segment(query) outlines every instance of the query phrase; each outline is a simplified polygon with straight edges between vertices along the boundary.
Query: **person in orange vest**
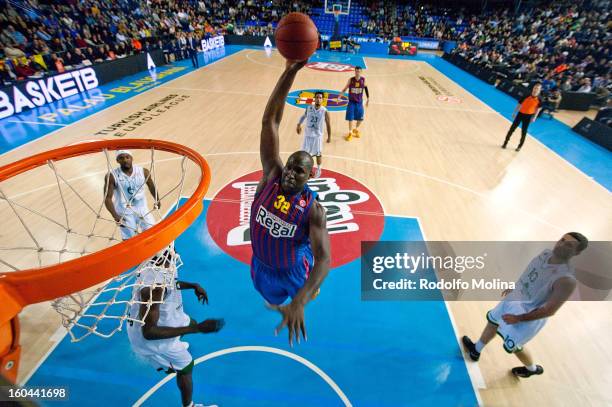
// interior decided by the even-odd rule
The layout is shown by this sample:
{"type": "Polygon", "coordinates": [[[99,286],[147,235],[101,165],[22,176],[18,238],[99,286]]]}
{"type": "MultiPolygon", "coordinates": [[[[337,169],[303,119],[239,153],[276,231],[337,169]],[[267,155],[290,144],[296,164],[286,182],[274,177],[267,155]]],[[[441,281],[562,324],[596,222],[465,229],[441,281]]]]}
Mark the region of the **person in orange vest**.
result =
{"type": "Polygon", "coordinates": [[[533,86],[531,94],[520,101],[519,105],[515,109],[513,115],[514,120],[507,134],[504,142],[501,148],[505,149],[513,133],[520,123],[522,132],[520,141],[516,151],[520,151],[524,143],[530,123],[534,122],[538,115],[542,105],[539,97],[542,86],[539,82],[533,86]]]}

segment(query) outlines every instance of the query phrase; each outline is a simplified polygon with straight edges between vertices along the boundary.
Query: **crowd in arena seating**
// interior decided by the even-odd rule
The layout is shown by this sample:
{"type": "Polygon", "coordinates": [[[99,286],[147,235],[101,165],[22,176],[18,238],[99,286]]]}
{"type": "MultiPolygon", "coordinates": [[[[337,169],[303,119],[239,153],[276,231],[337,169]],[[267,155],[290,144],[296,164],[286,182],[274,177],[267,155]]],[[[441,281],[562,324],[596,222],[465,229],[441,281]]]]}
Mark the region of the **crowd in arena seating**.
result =
{"type": "Polygon", "coordinates": [[[598,93],[598,103],[604,104],[612,91],[612,38],[609,33],[610,17],[610,0],[581,1],[579,6],[572,3],[553,2],[546,7],[540,7],[515,15],[512,10],[504,9],[475,14],[431,5],[412,5],[397,1],[367,0],[368,19],[362,21],[358,29],[360,33],[377,35],[386,39],[397,36],[414,36],[457,41],[459,45],[456,51],[474,63],[489,67],[509,79],[527,83],[538,81],[543,83],[544,92],[553,99],[559,98],[556,90],[598,93]]]}
{"type": "Polygon", "coordinates": [[[72,67],[93,64],[120,58],[152,49],[163,49],[167,60],[187,58],[188,37],[191,32],[198,40],[221,33],[233,33],[241,35],[273,34],[273,25],[285,14],[291,11],[310,12],[311,2],[272,0],[263,1],[225,0],[178,1],[158,0],[118,0],[114,1],[90,0],[70,0],[58,1],[30,0],[14,1],[0,0],[0,84],[30,77],[41,77],[48,73],[62,72],[72,67]]]}
{"type": "MultiPolygon", "coordinates": [[[[257,35],[271,35],[277,21],[289,11],[311,12],[312,8],[322,6],[321,2],[298,0],[147,0],[66,0],[62,1],[40,0],[0,0],[0,61],[0,83],[64,70],[73,66],[88,65],[118,58],[152,49],[163,49],[168,61],[186,58],[189,34],[198,39],[218,34],[257,35]]],[[[355,29],[356,34],[376,34],[383,38],[406,35],[457,41],[459,46],[456,51],[474,63],[488,66],[513,79],[525,82],[542,81],[546,92],[555,89],[597,93],[603,102],[608,97],[612,83],[611,40],[608,28],[610,17],[609,0],[585,0],[580,7],[556,3],[516,15],[508,9],[476,14],[467,13],[464,9],[453,10],[425,4],[407,4],[398,0],[363,0],[368,16],[355,29]]]]}
{"type": "Polygon", "coordinates": [[[530,83],[536,81],[542,82],[544,91],[559,89],[563,91],[596,92],[600,104],[604,104],[609,96],[612,84],[612,62],[610,58],[612,47],[612,40],[607,29],[610,13],[606,9],[551,6],[545,9],[537,9],[529,14],[522,14],[512,20],[507,13],[493,15],[486,21],[472,23],[469,29],[458,36],[459,47],[456,51],[474,63],[487,66],[504,74],[511,79],[530,83]]]}

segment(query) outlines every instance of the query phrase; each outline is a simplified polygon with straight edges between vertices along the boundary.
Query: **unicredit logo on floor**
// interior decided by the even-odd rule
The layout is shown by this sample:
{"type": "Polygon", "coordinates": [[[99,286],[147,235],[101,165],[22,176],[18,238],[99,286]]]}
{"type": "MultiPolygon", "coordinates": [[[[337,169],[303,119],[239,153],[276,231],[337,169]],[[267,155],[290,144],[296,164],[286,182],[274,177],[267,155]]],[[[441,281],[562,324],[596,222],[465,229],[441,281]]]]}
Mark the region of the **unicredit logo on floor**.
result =
{"type": "Polygon", "coordinates": [[[0,119],[6,118],[29,109],[33,109],[86,91],[97,87],[99,82],[94,69],[88,67],[82,69],[60,74],[54,76],[36,80],[30,80],[23,85],[13,86],[8,88],[8,92],[4,91],[0,91],[0,119]]]}

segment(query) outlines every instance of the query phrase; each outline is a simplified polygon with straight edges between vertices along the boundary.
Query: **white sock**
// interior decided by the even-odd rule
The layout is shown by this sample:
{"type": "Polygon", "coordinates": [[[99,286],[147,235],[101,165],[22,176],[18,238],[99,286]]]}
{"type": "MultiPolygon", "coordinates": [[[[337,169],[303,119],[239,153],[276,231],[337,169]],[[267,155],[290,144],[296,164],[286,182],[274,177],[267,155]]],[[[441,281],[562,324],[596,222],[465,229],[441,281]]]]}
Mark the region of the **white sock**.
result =
{"type": "Polygon", "coordinates": [[[475,350],[480,353],[484,347],[486,345],[481,341],[480,340],[475,343],[475,350]]]}
{"type": "Polygon", "coordinates": [[[535,364],[534,364],[527,366],[527,365],[525,366],[529,371],[534,372],[537,370],[537,365],[535,364]]]}

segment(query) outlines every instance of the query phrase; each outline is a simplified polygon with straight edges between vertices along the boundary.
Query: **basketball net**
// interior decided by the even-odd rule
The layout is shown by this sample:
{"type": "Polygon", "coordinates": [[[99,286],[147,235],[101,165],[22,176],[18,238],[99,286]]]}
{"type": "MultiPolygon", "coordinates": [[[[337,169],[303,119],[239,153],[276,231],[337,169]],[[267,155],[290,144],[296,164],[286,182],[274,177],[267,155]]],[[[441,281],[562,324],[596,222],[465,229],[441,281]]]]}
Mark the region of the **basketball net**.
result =
{"type": "MultiPolygon", "coordinates": [[[[98,204],[90,203],[74,185],[74,179],[70,180],[62,175],[58,165],[52,160],[47,161],[47,166],[52,172],[62,209],[63,220],[44,213],[45,207],[33,208],[19,202],[20,193],[13,198],[0,187],[0,202],[8,205],[4,213],[11,212],[30,238],[31,245],[0,246],[0,264],[13,271],[34,267],[42,267],[85,256],[120,242],[119,226],[138,233],[134,227],[124,221],[127,216],[136,216],[142,221],[151,214],[157,223],[163,218],[157,203],[171,201],[170,210],[177,210],[183,193],[186,175],[186,156],[177,155],[162,161],[180,160],[180,177],[176,183],[168,187],[166,193],[160,194],[160,186],[157,182],[156,159],[156,149],[150,148],[149,175],[130,197],[117,185],[126,206],[119,222],[115,222],[105,209],[104,201],[109,188],[109,182],[105,181],[105,187],[98,204]],[[134,200],[150,179],[154,182],[156,191],[153,208],[144,214],[135,210],[134,200]],[[45,241],[30,224],[37,222],[41,225],[52,225],[56,235],[63,233],[63,238],[45,241]],[[84,210],[92,221],[89,225],[77,223],[71,216],[78,202],[80,214],[84,210]],[[27,264],[22,260],[26,257],[35,264],[27,264]],[[17,264],[9,258],[12,253],[17,264]]],[[[63,325],[68,331],[73,342],[78,342],[92,334],[106,338],[121,330],[125,322],[143,324],[152,304],[161,304],[164,300],[143,302],[134,294],[145,286],[140,275],[155,268],[160,279],[147,283],[150,287],[161,288],[164,293],[173,284],[176,271],[183,264],[178,255],[172,256],[160,266],[158,254],[145,261],[135,268],[117,276],[96,288],[71,294],[52,301],[51,305],[61,316],[63,325]],[[133,304],[144,305],[146,309],[143,315],[130,315],[129,311],[133,304]]],[[[106,181],[112,174],[111,154],[105,148],[102,152],[106,162],[106,181]]],[[[173,241],[164,252],[175,253],[173,241]]],[[[84,274],[96,270],[82,270],[84,274]]]]}
{"type": "Polygon", "coordinates": [[[93,334],[107,339],[117,332],[122,330],[124,323],[143,325],[152,305],[157,304],[163,304],[167,290],[175,285],[177,272],[183,263],[179,255],[174,250],[173,243],[163,251],[142,263],[133,270],[122,274],[112,279],[105,285],[95,290],[80,292],[54,300],[51,305],[62,316],[62,324],[68,332],[72,342],[78,342],[93,334]],[[154,300],[151,295],[146,302],[141,300],[140,291],[145,287],[162,290],[161,300],[154,300]],[[139,307],[132,307],[135,303],[139,307]]]}

